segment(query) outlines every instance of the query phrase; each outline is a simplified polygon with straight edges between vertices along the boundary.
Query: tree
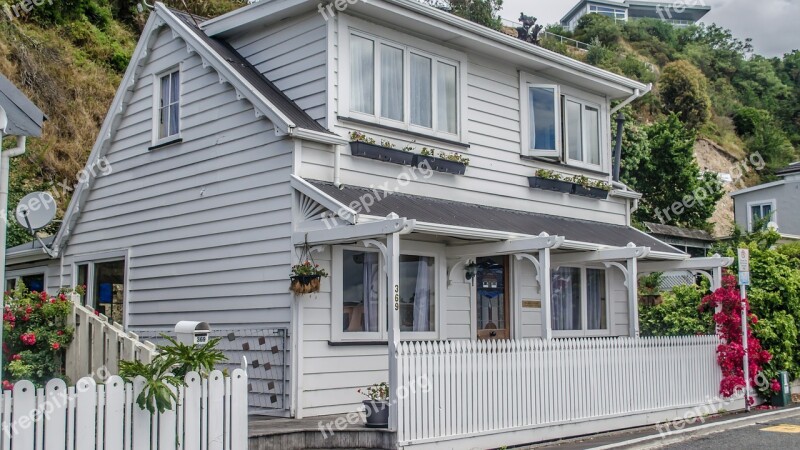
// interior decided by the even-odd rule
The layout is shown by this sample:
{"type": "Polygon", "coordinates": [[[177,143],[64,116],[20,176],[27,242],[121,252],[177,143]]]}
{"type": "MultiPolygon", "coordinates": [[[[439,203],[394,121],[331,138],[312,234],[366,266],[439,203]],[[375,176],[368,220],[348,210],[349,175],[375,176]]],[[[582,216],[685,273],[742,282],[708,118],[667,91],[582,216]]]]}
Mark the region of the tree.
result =
{"type": "Polygon", "coordinates": [[[673,113],[665,119],[637,131],[633,125],[623,136],[623,148],[626,152],[623,161],[622,180],[635,190],[643,194],[639,207],[634,214],[634,220],[639,222],[648,221],[692,228],[705,229],[709,227],[708,220],[714,212],[716,203],[724,195],[716,176],[710,173],[702,174],[694,158],[693,150],[696,136],[695,132],[686,127],[673,113]]]}
{"type": "Polygon", "coordinates": [[[687,61],[677,61],[667,65],[664,69],[659,84],[660,95],[666,113],[675,113],[684,124],[696,130],[710,118],[711,110],[711,102],[708,93],[708,81],[701,71],[687,61]]]}
{"type": "Polygon", "coordinates": [[[584,42],[592,42],[596,39],[602,44],[608,46],[616,45],[621,37],[623,33],[612,18],[598,14],[587,14],[580,18],[575,30],[575,39],[584,42]]]}
{"type": "Polygon", "coordinates": [[[425,2],[435,7],[484,26],[497,30],[501,30],[502,22],[498,13],[503,6],[503,0],[425,0],[425,2]]]}

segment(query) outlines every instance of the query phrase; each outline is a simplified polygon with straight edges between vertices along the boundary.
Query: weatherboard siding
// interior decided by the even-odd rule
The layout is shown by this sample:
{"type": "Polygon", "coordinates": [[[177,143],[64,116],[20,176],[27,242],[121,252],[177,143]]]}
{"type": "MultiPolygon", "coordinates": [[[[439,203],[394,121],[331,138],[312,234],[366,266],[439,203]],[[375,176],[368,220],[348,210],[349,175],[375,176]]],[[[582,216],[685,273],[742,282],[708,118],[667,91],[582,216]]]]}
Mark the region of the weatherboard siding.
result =
{"type": "Polygon", "coordinates": [[[178,320],[204,320],[215,326],[289,327],[291,298],[286,286],[291,254],[291,189],[288,183],[291,171],[293,143],[276,135],[270,122],[257,116],[249,102],[238,100],[234,89],[219,80],[219,75],[210,68],[204,68],[199,57],[187,53],[185,44],[165,29],[158,37],[114,135],[107,156],[113,172],[96,179],[66,249],[64,270],[67,280],[72,280],[72,263],[86,256],[123,249],[128,251],[127,284],[127,328],[171,328],[178,320]],[[153,104],[153,76],[175,65],[181,60],[181,143],[148,151],[151,144],[153,104]]]}
{"type": "Polygon", "coordinates": [[[299,17],[290,19],[271,26],[249,31],[241,35],[233,37],[227,40],[235,49],[289,97],[293,100],[314,119],[325,125],[327,116],[326,92],[327,88],[327,29],[325,20],[315,12],[299,17]]]}
{"type": "MultiPolygon", "coordinates": [[[[462,68],[462,75],[466,76],[467,92],[462,98],[467,107],[466,148],[387,129],[352,123],[345,119],[337,120],[335,130],[342,136],[356,130],[364,132],[378,142],[385,138],[400,148],[410,144],[418,150],[425,146],[448,152],[460,152],[471,160],[464,176],[436,173],[428,177],[421,176],[419,171],[408,167],[351,156],[349,148],[343,148],[341,162],[341,183],[362,186],[383,186],[388,180],[390,189],[409,194],[509,208],[627,226],[627,199],[613,198],[598,200],[529,188],[527,177],[532,176],[538,168],[554,169],[553,165],[521,159],[521,134],[519,103],[519,73],[514,64],[498,60],[486,55],[467,53],[466,69],[462,68]],[[402,186],[397,182],[398,176],[411,178],[411,183],[402,186]]],[[[331,40],[329,62],[332,66],[331,107],[333,116],[346,115],[339,108],[339,97],[349,91],[346,85],[350,81],[339,78],[339,64],[346,49],[339,44],[342,39],[337,21],[329,21],[331,40]]],[[[332,181],[333,152],[324,146],[304,145],[302,177],[332,181]]],[[[609,165],[611,155],[610,128],[600,138],[605,140],[606,160],[609,165]]],[[[570,174],[586,174],[593,177],[598,175],[574,168],[556,167],[555,170],[570,174]]],[[[558,80],[549,80],[531,70],[533,75],[542,77],[542,82],[559,84],[558,80]]]]}
{"type": "Polygon", "coordinates": [[[800,236],[800,212],[800,177],[786,177],[784,184],[763,189],[739,194],[734,197],[735,205],[735,221],[742,229],[747,229],[749,220],[750,210],[748,203],[757,204],[775,202],[775,209],[772,221],[776,222],[780,233],[789,235],[800,236]]]}

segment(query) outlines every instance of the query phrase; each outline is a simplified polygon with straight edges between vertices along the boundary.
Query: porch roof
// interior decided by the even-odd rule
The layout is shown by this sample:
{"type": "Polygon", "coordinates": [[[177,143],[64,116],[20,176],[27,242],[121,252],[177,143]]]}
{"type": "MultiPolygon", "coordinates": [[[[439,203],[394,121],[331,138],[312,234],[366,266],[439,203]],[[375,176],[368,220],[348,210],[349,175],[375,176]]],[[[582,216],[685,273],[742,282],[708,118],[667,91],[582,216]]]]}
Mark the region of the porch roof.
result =
{"type": "MultiPolygon", "coordinates": [[[[543,232],[553,235],[562,236],[569,241],[589,243],[612,247],[623,247],[632,242],[637,246],[649,247],[651,251],[679,255],[685,255],[681,251],[632,227],[500,208],[399,193],[392,193],[371,205],[368,214],[376,216],[386,216],[391,213],[395,213],[402,217],[422,222],[488,230],[492,230],[536,236],[543,232]]],[[[372,189],[344,185],[341,189],[328,182],[313,180],[305,180],[314,187],[343,205],[359,204],[362,196],[372,193],[372,189]]]]}

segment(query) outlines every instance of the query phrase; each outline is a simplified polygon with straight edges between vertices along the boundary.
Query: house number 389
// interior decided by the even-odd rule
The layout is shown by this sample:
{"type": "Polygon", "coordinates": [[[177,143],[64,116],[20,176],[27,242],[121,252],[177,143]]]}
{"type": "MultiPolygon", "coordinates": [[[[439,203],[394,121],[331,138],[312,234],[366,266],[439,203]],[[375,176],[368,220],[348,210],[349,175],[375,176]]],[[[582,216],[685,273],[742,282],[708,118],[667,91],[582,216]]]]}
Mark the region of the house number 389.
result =
{"type": "Polygon", "coordinates": [[[399,310],[399,285],[395,285],[394,288],[394,308],[395,310],[399,310]]]}

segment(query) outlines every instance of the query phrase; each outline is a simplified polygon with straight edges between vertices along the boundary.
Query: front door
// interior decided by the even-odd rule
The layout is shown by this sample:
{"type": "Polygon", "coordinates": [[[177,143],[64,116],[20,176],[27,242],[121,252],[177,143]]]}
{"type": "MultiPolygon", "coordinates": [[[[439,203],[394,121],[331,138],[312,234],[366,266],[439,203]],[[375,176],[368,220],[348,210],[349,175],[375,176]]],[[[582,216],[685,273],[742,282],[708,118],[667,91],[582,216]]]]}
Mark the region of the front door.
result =
{"type": "Polygon", "coordinates": [[[509,294],[508,289],[508,257],[502,256],[477,258],[475,277],[476,281],[477,321],[477,339],[508,339],[510,335],[510,329],[508,305],[509,294]]]}

